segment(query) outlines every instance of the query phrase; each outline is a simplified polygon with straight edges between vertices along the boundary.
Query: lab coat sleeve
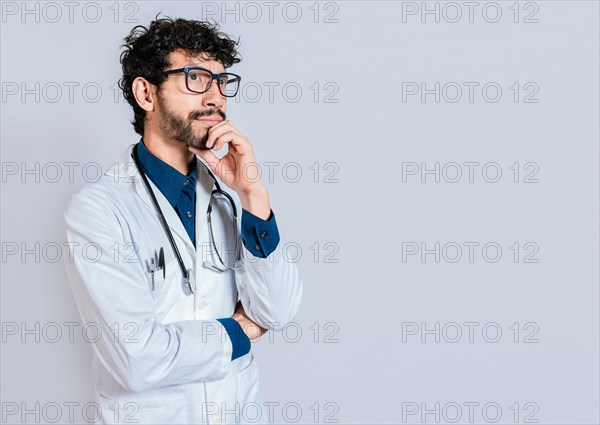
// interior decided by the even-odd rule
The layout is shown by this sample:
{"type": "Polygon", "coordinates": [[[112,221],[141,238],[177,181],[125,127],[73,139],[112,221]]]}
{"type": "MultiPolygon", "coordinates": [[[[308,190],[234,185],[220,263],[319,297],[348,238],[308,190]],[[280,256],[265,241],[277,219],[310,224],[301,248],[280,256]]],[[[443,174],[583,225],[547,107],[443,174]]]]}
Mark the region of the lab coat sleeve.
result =
{"type": "Polygon", "coordinates": [[[245,311],[249,318],[265,329],[280,330],[294,318],[299,308],[303,291],[303,284],[300,278],[296,264],[283,257],[280,242],[278,247],[265,258],[256,257],[241,243],[242,257],[236,264],[235,271],[235,278],[239,296],[245,311]]]}
{"type": "Polygon", "coordinates": [[[83,323],[95,327],[100,339],[91,346],[101,362],[122,386],[133,392],[198,381],[222,379],[231,369],[232,344],[223,325],[216,320],[193,320],[162,324],[157,321],[152,296],[141,263],[130,259],[131,249],[125,249],[126,223],[121,223],[122,218],[110,208],[111,201],[97,202],[101,194],[81,192],[74,196],[65,212],[66,234],[71,253],[66,264],[67,272],[83,323]]]}

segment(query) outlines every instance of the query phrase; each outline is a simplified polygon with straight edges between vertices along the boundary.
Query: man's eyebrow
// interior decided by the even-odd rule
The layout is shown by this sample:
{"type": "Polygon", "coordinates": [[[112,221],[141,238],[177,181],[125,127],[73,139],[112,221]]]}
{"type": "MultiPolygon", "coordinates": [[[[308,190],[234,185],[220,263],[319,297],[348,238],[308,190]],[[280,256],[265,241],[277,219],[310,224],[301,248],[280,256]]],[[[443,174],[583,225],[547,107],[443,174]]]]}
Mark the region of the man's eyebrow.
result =
{"type": "MultiPolygon", "coordinates": [[[[184,65],[183,64],[182,68],[185,67],[197,67],[209,70],[207,67],[202,64],[190,63],[188,63],[184,65]]],[[[226,72],[226,69],[225,71],[222,72],[226,72]]],[[[214,74],[218,74],[218,71],[217,73],[214,74]]]]}
{"type": "Polygon", "coordinates": [[[202,64],[192,63],[188,63],[183,66],[184,67],[198,67],[206,69],[208,69],[207,67],[202,64]]]}

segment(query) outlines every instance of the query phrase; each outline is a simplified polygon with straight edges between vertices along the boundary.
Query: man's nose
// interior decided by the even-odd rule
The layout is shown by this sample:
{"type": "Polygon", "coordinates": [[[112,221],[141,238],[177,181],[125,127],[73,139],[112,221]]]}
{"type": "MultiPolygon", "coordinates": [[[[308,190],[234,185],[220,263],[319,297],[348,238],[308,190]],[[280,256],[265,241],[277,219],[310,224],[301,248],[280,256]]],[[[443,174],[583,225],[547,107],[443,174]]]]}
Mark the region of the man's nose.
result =
{"type": "Polygon", "coordinates": [[[218,80],[213,79],[209,88],[210,89],[203,94],[203,106],[210,106],[221,107],[224,101],[224,97],[220,93],[218,85],[218,80]]]}

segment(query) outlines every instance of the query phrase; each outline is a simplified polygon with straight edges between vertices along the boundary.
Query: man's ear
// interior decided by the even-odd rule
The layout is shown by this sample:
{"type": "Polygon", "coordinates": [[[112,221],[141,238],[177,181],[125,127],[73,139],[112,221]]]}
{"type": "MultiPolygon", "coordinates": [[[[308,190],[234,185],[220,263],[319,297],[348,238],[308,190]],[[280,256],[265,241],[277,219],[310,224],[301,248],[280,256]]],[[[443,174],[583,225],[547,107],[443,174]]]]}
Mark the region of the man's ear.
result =
{"type": "Polygon", "coordinates": [[[154,86],[145,79],[141,77],[137,77],[132,84],[132,91],[135,98],[139,106],[146,111],[153,111],[155,102],[155,91],[154,86]]]}

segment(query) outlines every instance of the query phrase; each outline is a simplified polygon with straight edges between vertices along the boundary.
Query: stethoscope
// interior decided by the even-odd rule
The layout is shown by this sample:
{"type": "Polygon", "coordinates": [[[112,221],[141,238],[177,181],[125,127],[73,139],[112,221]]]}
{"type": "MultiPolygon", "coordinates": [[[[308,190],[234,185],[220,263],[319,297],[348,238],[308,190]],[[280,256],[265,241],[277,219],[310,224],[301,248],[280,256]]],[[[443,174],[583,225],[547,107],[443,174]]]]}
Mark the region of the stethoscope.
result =
{"type": "MultiPolygon", "coordinates": [[[[211,222],[212,202],[213,196],[223,196],[230,203],[233,213],[233,228],[235,236],[235,242],[234,263],[239,257],[239,233],[237,227],[237,209],[232,198],[227,192],[223,191],[215,177],[209,168],[200,160],[210,176],[214,180],[216,189],[212,191],[207,210],[207,219],[211,241],[217,257],[222,267],[219,267],[210,261],[203,261],[203,266],[219,272],[223,272],[229,270],[234,270],[234,267],[225,264],[216,246],[211,222]]],[[[145,174],[137,156],[137,143],[133,149],[131,155],[141,176],[147,190],[151,198],[158,217],[168,238],[183,275],[183,280],[186,287],[193,293],[195,289],[195,280],[193,276],[193,270],[185,266],[179,250],[176,244],[168,224],[145,174]]]]}

